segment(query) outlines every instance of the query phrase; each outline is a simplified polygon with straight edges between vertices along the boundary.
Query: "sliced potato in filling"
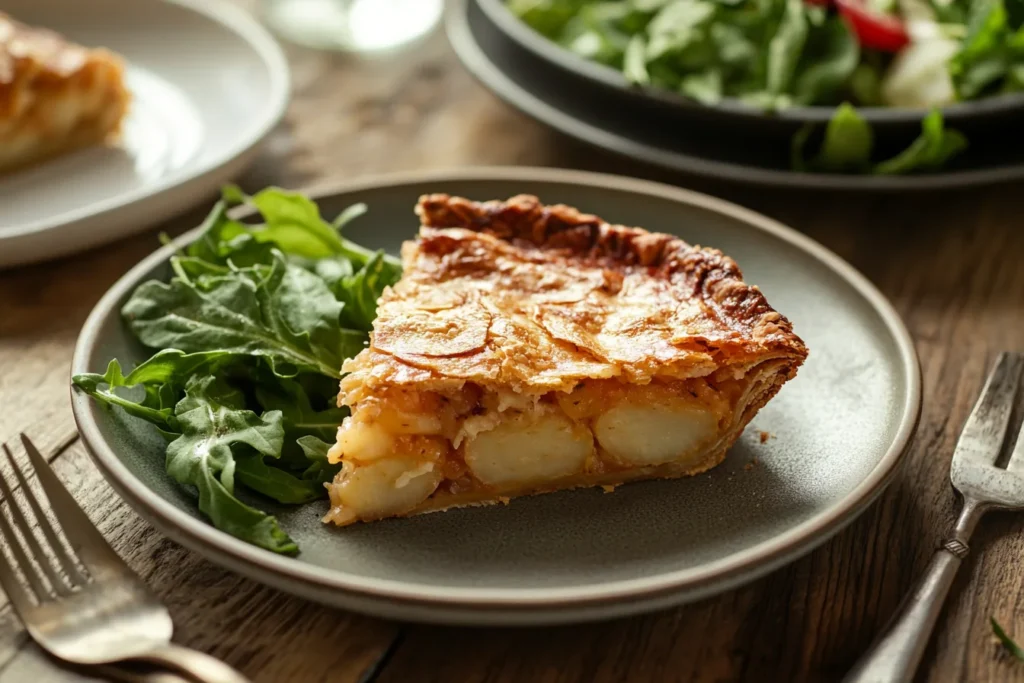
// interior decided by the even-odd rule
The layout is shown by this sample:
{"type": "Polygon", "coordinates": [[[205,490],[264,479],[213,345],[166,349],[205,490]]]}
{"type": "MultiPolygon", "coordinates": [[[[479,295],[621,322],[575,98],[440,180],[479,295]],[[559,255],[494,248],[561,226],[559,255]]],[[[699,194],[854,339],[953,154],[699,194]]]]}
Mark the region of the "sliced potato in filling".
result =
{"type": "Polygon", "coordinates": [[[718,432],[718,420],[714,413],[706,408],[690,403],[651,405],[640,405],[627,401],[608,410],[594,421],[594,434],[601,447],[618,463],[638,466],[657,465],[673,461],[684,461],[688,456],[699,455],[702,448],[714,441],[718,432]]]}
{"type": "Polygon", "coordinates": [[[516,414],[502,421],[493,429],[479,433],[465,443],[465,461],[473,475],[486,485],[498,486],[544,482],[563,478],[583,471],[593,451],[593,439],[589,430],[554,411],[538,414],[516,414]]]}

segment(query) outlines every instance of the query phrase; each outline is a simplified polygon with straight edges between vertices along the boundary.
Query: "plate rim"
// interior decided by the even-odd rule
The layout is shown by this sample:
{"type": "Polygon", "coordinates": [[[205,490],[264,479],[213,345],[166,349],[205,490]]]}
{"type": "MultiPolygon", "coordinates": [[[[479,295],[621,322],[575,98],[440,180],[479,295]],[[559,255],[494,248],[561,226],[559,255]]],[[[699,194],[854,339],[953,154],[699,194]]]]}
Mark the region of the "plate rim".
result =
{"type": "MultiPolygon", "coordinates": [[[[184,512],[157,495],[131,473],[100,433],[97,418],[102,408],[82,393],[71,390],[72,411],[85,447],[107,479],[136,510],[177,541],[233,569],[280,588],[306,595],[330,593],[329,601],[384,601],[391,604],[475,612],[538,613],[616,605],[624,601],[649,602],[701,593],[709,594],[753,579],[810,551],[859,515],[890,482],[911,443],[921,408],[921,376],[916,351],[910,334],[894,308],[869,280],[831,251],[805,235],[753,210],[698,192],[646,180],[569,169],[518,167],[468,167],[377,175],[346,182],[316,185],[307,190],[316,200],[335,195],[414,184],[469,180],[565,183],[653,196],[723,214],[799,249],[838,275],[874,309],[897,348],[907,389],[896,434],[882,458],[856,487],[828,510],[764,542],[716,562],[646,577],[609,582],[590,587],[505,589],[439,586],[353,575],[312,565],[247,544],[184,512]]],[[[90,313],[76,342],[70,374],[92,371],[87,362],[98,342],[102,323],[118,312],[120,300],[151,270],[167,260],[179,246],[198,236],[198,226],[147,256],[114,283],[90,313]]]]}
{"type": "MultiPolygon", "coordinates": [[[[256,19],[243,9],[224,0],[149,0],[177,6],[197,14],[239,36],[265,66],[269,77],[271,97],[266,102],[265,113],[251,136],[240,139],[238,143],[221,154],[200,165],[187,165],[155,183],[144,185],[130,192],[87,204],[47,218],[17,224],[0,229],[0,243],[26,238],[115,212],[128,206],[151,200],[167,193],[180,186],[212,174],[254,150],[282,120],[289,104],[291,89],[291,73],[282,47],[256,19]]],[[[147,225],[141,224],[134,232],[142,231],[147,225]]],[[[121,236],[130,233],[122,231],[121,236]]]]}
{"type": "Polygon", "coordinates": [[[617,155],[652,166],[702,177],[709,177],[733,183],[773,187],[851,192],[891,192],[936,190],[979,186],[1012,181],[1024,177],[1024,163],[981,168],[970,170],[900,176],[889,176],[813,173],[767,168],[707,158],[684,152],[665,149],[632,139],[627,135],[573,116],[521,86],[487,55],[479,43],[470,25],[469,16],[471,2],[483,14],[483,8],[472,0],[448,0],[443,24],[450,43],[460,62],[478,82],[508,105],[568,137],[617,155]]]}

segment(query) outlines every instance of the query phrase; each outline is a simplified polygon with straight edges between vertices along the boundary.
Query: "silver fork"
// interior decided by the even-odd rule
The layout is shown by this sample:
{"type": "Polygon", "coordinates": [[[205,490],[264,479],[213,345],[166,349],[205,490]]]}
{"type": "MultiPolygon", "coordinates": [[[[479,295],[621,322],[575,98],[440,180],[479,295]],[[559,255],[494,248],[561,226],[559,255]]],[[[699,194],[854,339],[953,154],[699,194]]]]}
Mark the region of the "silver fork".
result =
{"type": "Polygon", "coordinates": [[[848,683],[883,683],[912,680],[960,564],[969,552],[968,541],[984,513],[991,509],[1024,510],[1024,428],[1019,434],[1005,468],[996,465],[1006,443],[1008,429],[1024,366],[1024,354],[1002,353],[987,380],[984,389],[963,429],[954,452],[951,469],[951,482],[963,497],[962,509],[952,534],[936,552],[925,574],[897,611],[881,636],[843,682],[848,683]]]}
{"type": "Polygon", "coordinates": [[[53,526],[5,443],[4,449],[28,507],[18,503],[7,479],[0,471],[0,491],[8,502],[12,524],[0,512],[0,536],[5,541],[7,552],[0,551],[0,583],[31,637],[46,651],[61,660],[80,665],[100,665],[135,659],[167,667],[202,683],[248,683],[247,679],[230,667],[209,655],[171,643],[173,624],[166,608],[110,547],[47,464],[30,440],[22,433],[21,440],[57,523],[53,526]],[[30,520],[34,518],[42,535],[33,532],[30,520]]]}

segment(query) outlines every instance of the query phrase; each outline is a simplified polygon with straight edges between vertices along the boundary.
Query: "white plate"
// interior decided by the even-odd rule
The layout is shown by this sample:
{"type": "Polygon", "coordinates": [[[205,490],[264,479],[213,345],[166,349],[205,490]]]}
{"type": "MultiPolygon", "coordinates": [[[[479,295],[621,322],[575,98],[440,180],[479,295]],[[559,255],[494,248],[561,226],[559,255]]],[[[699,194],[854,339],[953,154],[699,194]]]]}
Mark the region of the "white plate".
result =
{"type": "Polygon", "coordinates": [[[93,147],[0,178],[0,267],[48,259],[107,242],[141,230],[206,199],[250,162],[258,145],[282,118],[291,91],[287,61],[275,40],[245,11],[219,0],[3,0],[2,10],[24,23],[51,28],[84,45],[108,47],[127,60],[127,80],[134,99],[119,147],[93,147]]]}

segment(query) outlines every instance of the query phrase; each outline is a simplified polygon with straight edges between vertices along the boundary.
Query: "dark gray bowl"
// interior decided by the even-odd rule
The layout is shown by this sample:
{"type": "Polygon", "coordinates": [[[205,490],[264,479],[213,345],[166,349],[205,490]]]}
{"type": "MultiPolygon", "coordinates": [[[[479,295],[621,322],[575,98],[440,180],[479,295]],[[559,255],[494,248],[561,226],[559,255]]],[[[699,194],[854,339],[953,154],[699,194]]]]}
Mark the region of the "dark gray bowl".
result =
{"type": "Polygon", "coordinates": [[[448,37],[457,55],[472,74],[505,101],[538,120],[576,139],[642,162],[706,178],[791,188],[897,192],[972,186],[1024,178],[1024,137],[993,132],[974,136],[970,148],[941,171],[902,176],[808,173],[793,172],[789,162],[789,138],[764,135],[761,126],[706,123],[695,120],[682,124],[646,114],[640,107],[616,106],[586,82],[557,73],[546,73],[536,57],[524,53],[485,16],[483,10],[472,0],[450,0],[445,18],[448,37]]]}
{"type": "MultiPolygon", "coordinates": [[[[503,0],[470,0],[476,3],[490,22],[518,47],[524,58],[532,58],[540,69],[548,69],[586,84],[609,98],[610,105],[632,106],[648,115],[679,124],[694,122],[717,125],[726,128],[740,126],[755,129],[762,135],[790,136],[807,123],[827,123],[835,108],[830,106],[796,106],[774,114],[768,114],[734,99],[727,99],[714,106],[703,105],[666,89],[630,84],[618,70],[586,59],[562,47],[535,31],[508,10],[503,0]]],[[[1024,112],[1024,93],[1015,93],[949,105],[942,110],[947,123],[970,136],[1018,123],[1024,112]]],[[[873,126],[878,137],[893,144],[919,132],[921,120],[928,110],[915,108],[865,107],[858,110],[873,126]]]]}

